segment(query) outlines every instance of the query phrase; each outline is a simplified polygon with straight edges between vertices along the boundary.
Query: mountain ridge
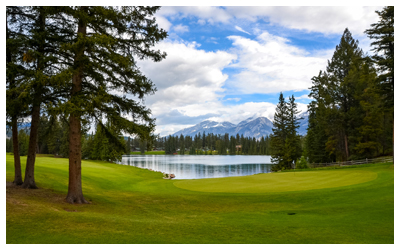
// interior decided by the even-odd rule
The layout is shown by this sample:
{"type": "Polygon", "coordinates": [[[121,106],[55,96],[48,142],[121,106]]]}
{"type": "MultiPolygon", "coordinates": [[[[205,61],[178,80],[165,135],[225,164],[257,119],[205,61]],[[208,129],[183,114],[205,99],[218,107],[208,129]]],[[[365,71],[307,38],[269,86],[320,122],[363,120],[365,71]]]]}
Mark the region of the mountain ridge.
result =
{"type": "MultiPolygon", "coordinates": [[[[272,134],[273,125],[272,121],[265,117],[250,117],[236,124],[225,121],[223,122],[219,122],[208,120],[203,121],[193,126],[175,132],[172,136],[180,136],[181,134],[184,136],[188,136],[188,135],[193,137],[199,133],[202,135],[203,131],[207,134],[223,134],[227,133],[230,135],[236,136],[236,134],[242,135],[245,137],[254,137],[259,139],[263,136],[272,134]]],[[[308,121],[308,115],[307,111],[302,113],[297,116],[303,119],[298,122],[300,122],[298,132],[300,135],[304,135],[307,133],[308,121]]]]}

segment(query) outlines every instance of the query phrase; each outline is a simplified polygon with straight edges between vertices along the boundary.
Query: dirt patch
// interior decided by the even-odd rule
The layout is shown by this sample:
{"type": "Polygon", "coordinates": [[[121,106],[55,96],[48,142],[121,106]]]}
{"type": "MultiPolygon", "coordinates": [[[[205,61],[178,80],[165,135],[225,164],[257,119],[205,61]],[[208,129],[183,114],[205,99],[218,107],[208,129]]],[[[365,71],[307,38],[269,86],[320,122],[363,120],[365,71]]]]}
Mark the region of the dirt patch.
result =
{"type": "Polygon", "coordinates": [[[10,202],[14,204],[23,205],[23,204],[27,205],[29,200],[38,198],[48,203],[58,204],[65,203],[65,196],[60,194],[54,193],[52,190],[40,188],[36,189],[25,189],[11,182],[6,182],[6,198],[7,202],[10,202]]]}

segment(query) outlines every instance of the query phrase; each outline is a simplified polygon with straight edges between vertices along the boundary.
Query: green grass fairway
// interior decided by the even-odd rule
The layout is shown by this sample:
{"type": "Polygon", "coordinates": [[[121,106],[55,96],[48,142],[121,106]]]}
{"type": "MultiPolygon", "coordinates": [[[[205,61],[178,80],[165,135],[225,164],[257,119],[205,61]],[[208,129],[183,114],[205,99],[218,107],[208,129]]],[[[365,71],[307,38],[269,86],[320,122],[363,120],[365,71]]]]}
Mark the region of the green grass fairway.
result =
{"type": "MultiPolygon", "coordinates": [[[[272,173],[241,177],[193,180],[164,180],[161,173],[138,168],[97,161],[82,161],[82,180],[84,197],[92,204],[72,205],[65,202],[68,184],[68,159],[41,156],[36,159],[35,176],[39,190],[25,190],[11,184],[14,173],[12,155],[6,155],[6,243],[130,243],[134,244],[153,243],[175,244],[186,243],[223,243],[227,244],[252,243],[264,244],[295,243],[378,243],[394,244],[394,163],[372,164],[350,168],[272,173]]],[[[26,157],[21,157],[24,169],[26,157]]]]}
{"type": "Polygon", "coordinates": [[[353,169],[348,171],[334,171],[294,172],[285,172],[270,174],[261,174],[248,176],[224,178],[203,179],[178,181],[173,184],[177,187],[194,191],[207,192],[249,193],[278,192],[295,191],[328,188],[346,186],[371,181],[377,178],[377,173],[375,172],[363,170],[355,170],[353,169]]]}

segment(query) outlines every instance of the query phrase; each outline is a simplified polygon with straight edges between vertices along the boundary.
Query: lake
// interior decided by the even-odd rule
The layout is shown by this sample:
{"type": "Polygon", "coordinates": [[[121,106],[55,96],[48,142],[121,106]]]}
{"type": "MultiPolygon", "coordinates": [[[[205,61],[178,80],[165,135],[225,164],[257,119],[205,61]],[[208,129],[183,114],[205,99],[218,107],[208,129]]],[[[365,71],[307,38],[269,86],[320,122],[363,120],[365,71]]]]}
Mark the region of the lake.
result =
{"type": "Polygon", "coordinates": [[[233,156],[213,155],[124,155],[118,164],[129,165],[170,174],[175,174],[176,178],[174,179],[191,179],[212,178],[216,178],[234,176],[240,176],[251,175],[261,173],[267,173],[271,172],[271,156],[261,156],[237,155],[233,156]]]}

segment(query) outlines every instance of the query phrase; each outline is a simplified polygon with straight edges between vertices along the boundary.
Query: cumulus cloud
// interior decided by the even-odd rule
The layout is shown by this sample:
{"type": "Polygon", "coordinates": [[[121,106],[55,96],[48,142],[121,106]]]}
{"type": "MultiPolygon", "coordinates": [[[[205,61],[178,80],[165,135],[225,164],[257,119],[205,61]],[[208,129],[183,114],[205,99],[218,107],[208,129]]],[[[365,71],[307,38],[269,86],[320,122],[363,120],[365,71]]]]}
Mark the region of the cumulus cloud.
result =
{"type": "Polygon", "coordinates": [[[169,123],[179,124],[193,122],[220,114],[213,108],[221,106],[218,100],[222,97],[224,83],[229,77],[221,71],[236,59],[236,55],[224,51],[208,52],[199,49],[199,44],[174,41],[163,41],[156,48],[167,53],[167,58],[161,62],[155,63],[152,61],[140,61],[139,65],[143,73],[153,81],[158,90],[155,95],[146,97],[146,105],[152,109],[153,116],[157,118],[156,125],[161,125],[169,123]]]}
{"type": "Polygon", "coordinates": [[[253,93],[273,93],[290,90],[299,91],[308,89],[311,84],[310,78],[326,67],[326,58],[313,56],[306,51],[294,46],[290,45],[287,39],[269,34],[265,31],[254,40],[238,36],[228,36],[233,42],[234,50],[238,55],[238,59],[236,63],[231,66],[241,70],[238,74],[234,75],[234,79],[230,83],[234,85],[240,92],[248,94],[253,93]]]}
{"type": "MultiPolygon", "coordinates": [[[[161,62],[140,61],[139,66],[142,72],[154,82],[158,89],[157,93],[146,98],[146,106],[151,109],[157,125],[156,132],[164,136],[200,122],[205,119],[237,123],[249,117],[263,116],[273,120],[276,104],[267,102],[253,102],[241,103],[239,98],[230,100],[238,102],[233,105],[224,105],[222,101],[226,90],[237,92],[229,94],[276,93],[282,91],[301,91],[309,88],[311,84],[310,78],[326,68],[326,62],[332,55],[334,48],[318,51],[309,51],[293,46],[289,40],[278,35],[273,35],[265,31],[266,27],[259,25],[252,25],[251,33],[258,36],[254,39],[237,36],[229,36],[233,46],[229,51],[201,51],[199,43],[182,41],[177,34],[190,31],[188,26],[194,23],[201,25],[214,24],[236,29],[247,34],[250,29],[246,24],[263,20],[271,25],[311,32],[320,32],[325,35],[334,34],[341,34],[347,26],[357,39],[373,23],[379,19],[374,11],[382,7],[244,7],[189,7],[164,7],[156,14],[157,22],[161,28],[171,32],[169,39],[157,45],[157,49],[168,52],[167,58],[161,62]],[[182,18],[190,18],[190,24],[181,22],[182,18]],[[222,71],[230,66],[229,75],[222,71]]],[[[370,41],[361,38],[360,45],[366,53],[370,41]]],[[[302,112],[307,111],[307,104],[298,102],[298,109],[302,112]]],[[[201,41],[217,43],[213,37],[204,37],[201,41]]],[[[295,98],[302,102],[307,102],[307,96],[303,95],[295,98]]],[[[223,44],[222,38],[218,41],[223,44]]]]}
{"type": "Polygon", "coordinates": [[[155,15],[158,26],[163,29],[167,31],[169,31],[171,26],[172,26],[172,23],[168,21],[168,20],[165,16],[161,15],[158,11],[155,15]]]}

